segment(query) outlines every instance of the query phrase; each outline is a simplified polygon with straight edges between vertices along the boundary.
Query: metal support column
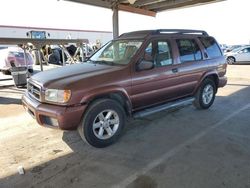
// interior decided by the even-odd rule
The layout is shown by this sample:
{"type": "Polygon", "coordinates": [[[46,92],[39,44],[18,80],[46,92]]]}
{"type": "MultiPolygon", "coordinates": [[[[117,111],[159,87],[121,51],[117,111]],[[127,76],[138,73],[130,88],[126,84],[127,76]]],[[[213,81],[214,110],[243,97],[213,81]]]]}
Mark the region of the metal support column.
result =
{"type": "Polygon", "coordinates": [[[28,70],[27,58],[26,53],[26,46],[23,46],[24,58],[25,65],[28,70]]]}
{"type": "Polygon", "coordinates": [[[40,70],[43,71],[43,65],[41,55],[41,48],[39,48],[38,51],[38,55],[40,66],[40,70]]]}
{"type": "Polygon", "coordinates": [[[119,35],[119,19],[118,14],[119,14],[118,10],[118,6],[117,5],[113,7],[113,37],[114,39],[118,37],[119,35]]]}
{"type": "Polygon", "coordinates": [[[64,67],[65,65],[65,54],[63,48],[61,51],[62,56],[62,60],[63,62],[62,61],[64,67]]]}

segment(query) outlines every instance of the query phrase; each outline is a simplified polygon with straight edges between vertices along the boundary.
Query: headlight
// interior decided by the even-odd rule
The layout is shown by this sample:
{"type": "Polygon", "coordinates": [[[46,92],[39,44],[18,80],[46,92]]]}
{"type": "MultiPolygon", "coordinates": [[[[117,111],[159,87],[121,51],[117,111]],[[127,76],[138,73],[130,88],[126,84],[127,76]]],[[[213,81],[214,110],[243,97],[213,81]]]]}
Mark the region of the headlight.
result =
{"type": "Polygon", "coordinates": [[[48,101],[58,103],[64,103],[68,102],[71,96],[71,91],[69,90],[63,90],[51,89],[47,89],[45,92],[45,100],[48,101]]]}

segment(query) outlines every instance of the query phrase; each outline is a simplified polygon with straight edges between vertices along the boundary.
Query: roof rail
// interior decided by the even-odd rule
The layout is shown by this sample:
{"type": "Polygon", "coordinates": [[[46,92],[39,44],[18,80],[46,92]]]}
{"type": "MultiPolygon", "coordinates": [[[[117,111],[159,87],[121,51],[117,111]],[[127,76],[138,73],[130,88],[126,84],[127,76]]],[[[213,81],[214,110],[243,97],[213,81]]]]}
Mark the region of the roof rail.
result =
{"type": "Polygon", "coordinates": [[[158,34],[162,33],[171,34],[198,34],[200,35],[209,36],[207,32],[202,30],[197,30],[181,29],[160,29],[156,30],[157,35],[158,34]]]}
{"type": "Polygon", "coordinates": [[[154,30],[140,30],[138,31],[134,31],[121,34],[119,37],[120,38],[124,36],[129,36],[127,35],[134,36],[142,35],[146,36],[153,33],[154,30]]]}

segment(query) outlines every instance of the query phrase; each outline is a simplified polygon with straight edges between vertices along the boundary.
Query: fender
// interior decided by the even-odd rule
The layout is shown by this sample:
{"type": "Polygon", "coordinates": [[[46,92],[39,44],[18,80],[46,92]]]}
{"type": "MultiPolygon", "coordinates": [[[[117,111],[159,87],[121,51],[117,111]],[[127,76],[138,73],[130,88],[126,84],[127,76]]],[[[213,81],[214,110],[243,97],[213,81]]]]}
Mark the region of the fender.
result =
{"type": "Polygon", "coordinates": [[[92,102],[94,100],[98,98],[100,98],[110,96],[113,94],[117,94],[122,95],[123,99],[125,99],[127,109],[130,114],[132,111],[132,105],[131,100],[128,94],[127,90],[119,86],[107,86],[105,87],[97,88],[89,91],[85,93],[85,94],[82,98],[80,102],[82,104],[88,104],[92,102]]]}
{"type": "MultiPolygon", "coordinates": [[[[197,85],[196,86],[193,94],[195,94],[198,90],[201,84],[204,79],[210,76],[215,77],[216,77],[217,81],[218,81],[219,76],[217,71],[215,70],[210,70],[212,71],[205,72],[201,78],[200,79],[197,85]]],[[[214,83],[217,85],[218,85],[218,83],[214,83]]]]}

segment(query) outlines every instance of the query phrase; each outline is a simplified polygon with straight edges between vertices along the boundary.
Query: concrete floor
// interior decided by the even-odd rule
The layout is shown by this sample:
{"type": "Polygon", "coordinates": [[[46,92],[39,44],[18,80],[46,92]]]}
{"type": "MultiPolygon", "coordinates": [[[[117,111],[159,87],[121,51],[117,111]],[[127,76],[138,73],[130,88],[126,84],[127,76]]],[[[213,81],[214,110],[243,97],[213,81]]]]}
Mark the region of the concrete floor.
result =
{"type": "Polygon", "coordinates": [[[227,86],[219,90],[214,105],[208,110],[202,111],[196,110],[192,105],[170,112],[161,112],[142,119],[129,121],[122,137],[118,142],[108,148],[96,149],[84,143],[75,131],[67,132],[41,127],[23,110],[19,100],[24,90],[12,88],[5,88],[0,90],[0,146],[1,150],[0,161],[0,187],[24,187],[99,187],[162,188],[250,188],[250,73],[250,65],[233,65],[228,67],[228,73],[229,81],[227,86]],[[25,170],[25,175],[19,175],[17,171],[18,166],[23,166],[25,170]]]}

